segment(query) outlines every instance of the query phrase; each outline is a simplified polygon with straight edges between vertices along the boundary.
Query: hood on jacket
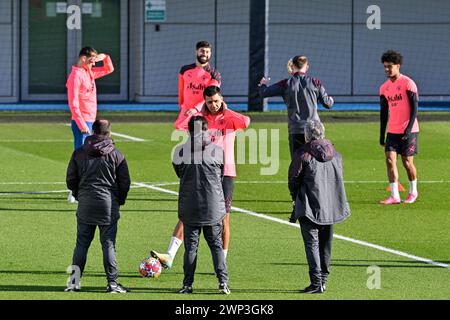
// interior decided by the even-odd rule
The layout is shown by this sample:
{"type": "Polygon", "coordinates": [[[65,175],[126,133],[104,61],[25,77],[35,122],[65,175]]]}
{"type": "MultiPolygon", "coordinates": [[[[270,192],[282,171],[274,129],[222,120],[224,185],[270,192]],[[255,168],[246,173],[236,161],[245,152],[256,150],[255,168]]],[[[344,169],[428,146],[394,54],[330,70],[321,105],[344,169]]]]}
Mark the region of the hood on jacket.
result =
{"type": "Polygon", "coordinates": [[[327,162],[332,160],[334,156],[335,152],[335,149],[333,145],[330,140],[323,139],[320,139],[316,140],[312,140],[309,144],[309,152],[317,161],[322,162],[327,162]]]}
{"type": "Polygon", "coordinates": [[[114,143],[111,138],[107,136],[97,135],[93,135],[86,138],[84,143],[84,147],[87,152],[89,156],[95,157],[99,157],[110,153],[115,149],[114,143]]]}

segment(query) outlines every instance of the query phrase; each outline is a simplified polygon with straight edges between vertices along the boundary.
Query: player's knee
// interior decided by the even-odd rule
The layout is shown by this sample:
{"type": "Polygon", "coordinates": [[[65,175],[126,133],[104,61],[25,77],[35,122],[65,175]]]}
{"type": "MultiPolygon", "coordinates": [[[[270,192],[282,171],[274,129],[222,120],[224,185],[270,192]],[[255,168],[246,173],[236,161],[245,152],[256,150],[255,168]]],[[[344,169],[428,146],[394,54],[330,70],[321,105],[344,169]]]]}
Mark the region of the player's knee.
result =
{"type": "Polygon", "coordinates": [[[386,163],[388,167],[394,167],[396,164],[396,160],[390,157],[387,157],[386,159],[386,163]]]}
{"type": "Polygon", "coordinates": [[[412,168],[414,166],[413,159],[408,157],[409,158],[402,158],[403,162],[403,165],[407,168],[412,168]]]}

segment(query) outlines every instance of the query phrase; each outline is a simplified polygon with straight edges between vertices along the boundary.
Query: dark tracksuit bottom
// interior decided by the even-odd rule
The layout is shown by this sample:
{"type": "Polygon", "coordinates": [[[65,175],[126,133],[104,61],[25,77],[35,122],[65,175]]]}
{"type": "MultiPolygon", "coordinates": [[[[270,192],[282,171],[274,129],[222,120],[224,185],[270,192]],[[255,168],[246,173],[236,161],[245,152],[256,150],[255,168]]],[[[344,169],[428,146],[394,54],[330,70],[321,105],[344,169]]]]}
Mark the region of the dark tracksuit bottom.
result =
{"type": "MultiPolygon", "coordinates": [[[[117,222],[110,225],[98,225],[100,232],[100,241],[102,246],[104,267],[108,282],[114,282],[118,279],[118,274],[116,258],[116,252],[115,248],[117,229],[117,222]]],[[[73,256],[72,264],[79,267],[81,272],[80,276],[82,276],[86,263],[88,251],[91,243],[94,237],[97,225],[90,225],[82,223],[78,221],[77,224],[77,236],[76,245],[73,256]]]]}
{"type": "Polygon", "coordinates": [[[300,146],[305,144],[306,143],[305,138],[305,134],[289,134],[289,146],[290,150],[291,160],[293,160],[293,156],[295,152],[300,146]]]}
{"type": "Polygon", "coordinates": [[[318,225],[306,217],[301,217],[300,220],[301,231],[304,242],[307,260],[309,267],[309,272],[311,284],[317,286],[326,284],[330,271],[330,264],[332,247],[333,233],[333,225],[318,225]]]}
{"type": "Polygon", "coordinates": [[[199,244],[200,235],[203,229],[205,239],[207,242],[211,252],[215,272],[220,284],[221,283],[228,283],[228,276],[226,263],[223,251],[222,234],[223,227],[221,222],[220,224],[212,226],[195,226],[184,224],[184,245],[185,249],[184,258],[184,275],[183,286],[192,286],[197,263],[197,255],[199,244]]]}

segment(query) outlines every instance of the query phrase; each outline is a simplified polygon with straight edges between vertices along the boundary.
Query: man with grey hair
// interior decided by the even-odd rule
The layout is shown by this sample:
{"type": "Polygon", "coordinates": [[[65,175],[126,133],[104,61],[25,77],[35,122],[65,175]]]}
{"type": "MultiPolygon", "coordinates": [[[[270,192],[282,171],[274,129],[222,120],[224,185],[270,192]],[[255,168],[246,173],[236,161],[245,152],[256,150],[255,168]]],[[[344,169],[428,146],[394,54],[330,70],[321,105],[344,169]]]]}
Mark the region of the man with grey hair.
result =
{"type": "Polygon", "coordinates": [[[350,210],[347,200],[343,180],[342,157],[335,149],[331,141],[325,139],[325,129],[321,122],[313,120],[306,123],[305,130],[305,136],[306,144],[300,147],[295,153],[289,169],[289,187],[295,206],[289,221],[294,223],[299,219],[309,268],[310,285],[303,290],[304,293],[323,293],[326,289],[326,285],[330,271],[330,265],[333,234],[333,224],[346,220],[350,215],[350,210]]]}

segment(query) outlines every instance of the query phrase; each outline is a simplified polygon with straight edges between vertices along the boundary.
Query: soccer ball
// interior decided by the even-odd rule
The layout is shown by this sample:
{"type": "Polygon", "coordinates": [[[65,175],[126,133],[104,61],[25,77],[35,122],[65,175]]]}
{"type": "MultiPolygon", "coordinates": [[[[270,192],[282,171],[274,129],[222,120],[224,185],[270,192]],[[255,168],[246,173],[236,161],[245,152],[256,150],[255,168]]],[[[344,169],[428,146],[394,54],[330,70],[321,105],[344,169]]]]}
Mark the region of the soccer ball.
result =
{"type": "Polygon", "coordinates": [[[145,278],[158,278],[162,272],[162,268],[161,264],[159,260],[152,257],[147,257],[140,263],[139,270],[140,275],[145,278]]]}

